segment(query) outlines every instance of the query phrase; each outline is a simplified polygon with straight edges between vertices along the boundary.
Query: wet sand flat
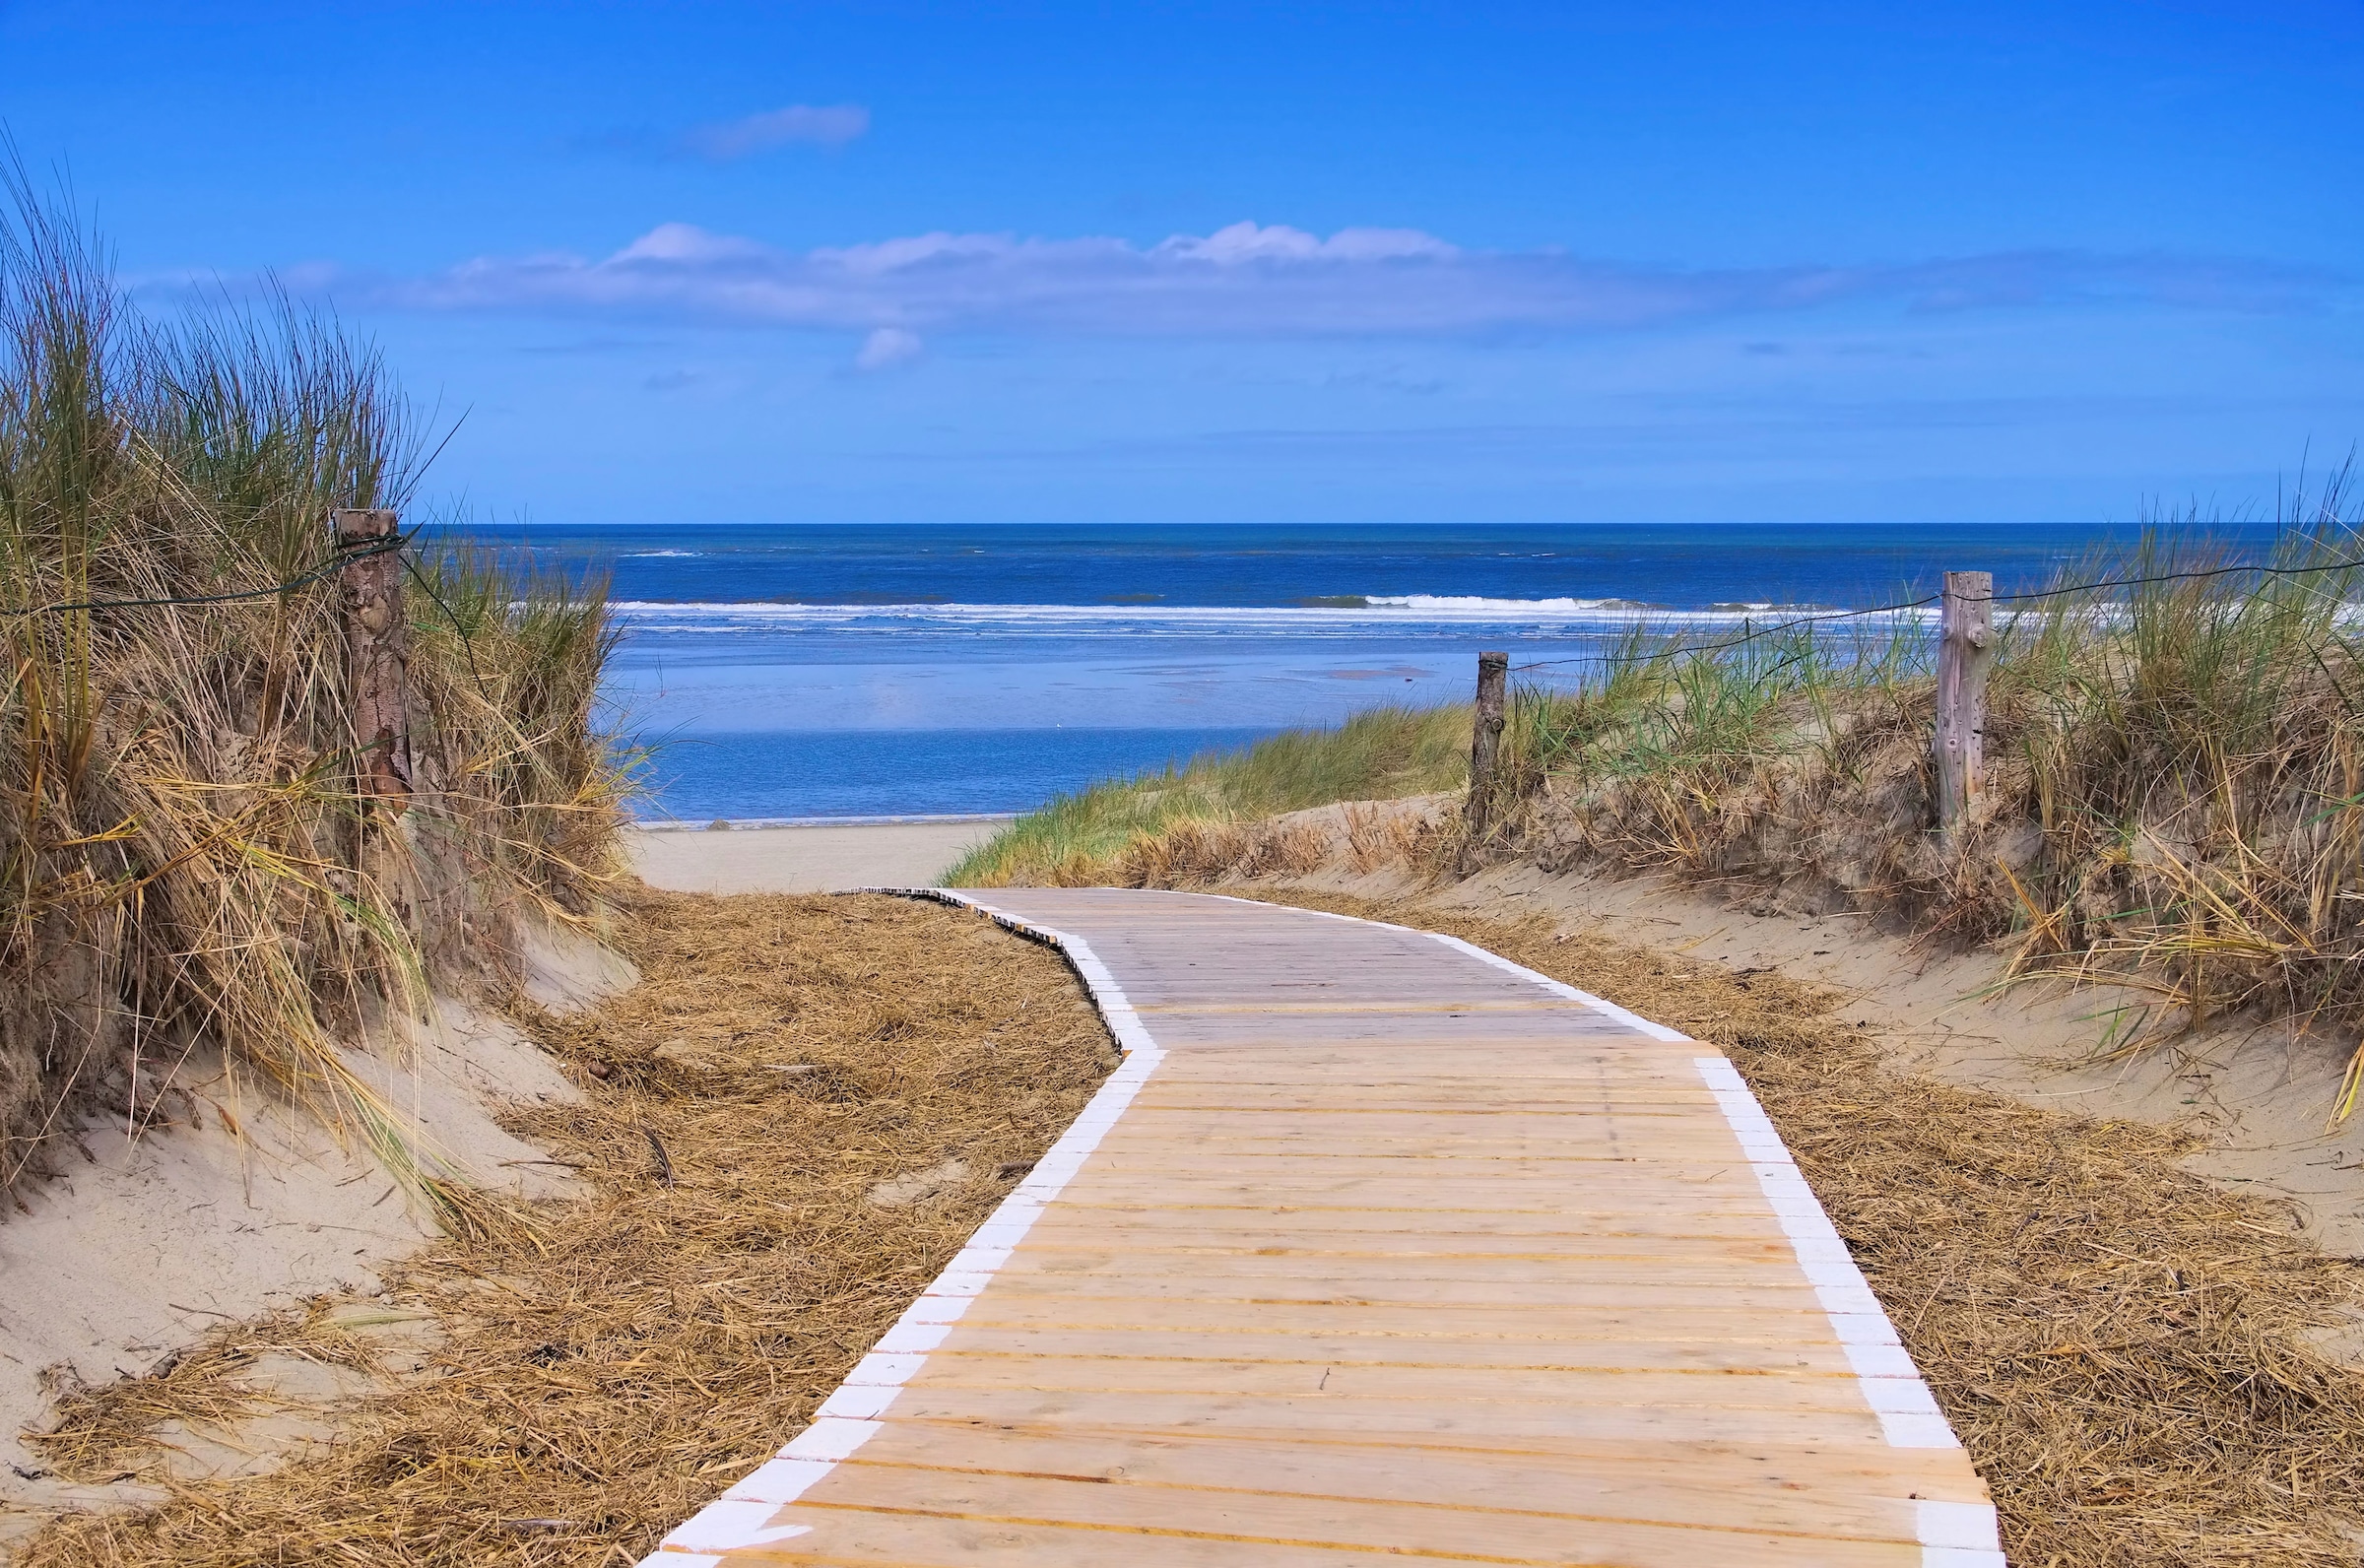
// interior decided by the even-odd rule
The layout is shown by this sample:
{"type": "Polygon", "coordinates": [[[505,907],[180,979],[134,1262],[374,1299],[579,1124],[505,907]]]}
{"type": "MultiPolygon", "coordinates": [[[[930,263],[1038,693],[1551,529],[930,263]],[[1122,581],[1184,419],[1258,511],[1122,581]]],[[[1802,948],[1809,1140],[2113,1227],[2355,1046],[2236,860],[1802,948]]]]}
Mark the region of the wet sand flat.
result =
{"type": "Polygon", "coordinates": [[[697,829],[631,829],[625,837],[634,871],[651,885],[675,891],[731,893],[837,891],[876,885],[930,885],[964,853],[999,830],[1010,817],[961,820],[740,827],[725,831],[697,829]]]}

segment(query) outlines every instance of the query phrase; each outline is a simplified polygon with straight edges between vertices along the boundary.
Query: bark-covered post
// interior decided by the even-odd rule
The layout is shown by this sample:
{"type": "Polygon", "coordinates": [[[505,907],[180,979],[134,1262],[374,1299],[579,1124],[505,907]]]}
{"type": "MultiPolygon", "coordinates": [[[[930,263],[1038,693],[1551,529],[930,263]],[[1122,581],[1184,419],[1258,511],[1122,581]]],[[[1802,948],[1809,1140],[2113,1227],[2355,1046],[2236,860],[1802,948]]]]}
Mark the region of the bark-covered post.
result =
{"type": "Polygon", "coordinates": [[[1938,656],[1935,753],[1938,825],[1948,840],[1971,817],[1979,797],[1986,712],[1985,689],[1995,648],[1992,621],[1993,574],[1976,570],[1944,573],[1938,656]]]}
{"type": "Polygon", "coordinates": [[[1466,812],[1470,842],[1474,845],[1481,840],[1491,825],[1495,803],[1499,742],[1505,723],[1507,653],[1487,651],[1479,654],[1468,802],[1466,812]]]}
{"type": "Polygon", "coordinates": [[[384,801],[397,817],[409,806],[414,777],[407,692],[408,623],[403,603],[401,546],[386,543],[400,537],[397,512],[381,509],[336,509],[331,516],[337,550],[346,555],[376,549],[348,562],[338,574],[346,648],[347,696],[353,731],[359,744],[357,781],[360,795],[384,801]]]}

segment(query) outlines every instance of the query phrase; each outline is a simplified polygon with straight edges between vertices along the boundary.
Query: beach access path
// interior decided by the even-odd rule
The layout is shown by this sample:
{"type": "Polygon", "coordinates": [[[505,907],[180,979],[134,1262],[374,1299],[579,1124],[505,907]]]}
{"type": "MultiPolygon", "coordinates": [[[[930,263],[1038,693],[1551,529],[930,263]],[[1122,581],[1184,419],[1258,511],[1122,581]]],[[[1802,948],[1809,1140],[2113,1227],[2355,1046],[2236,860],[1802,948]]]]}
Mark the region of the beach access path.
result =
{"type": "Polygon", "coordinates": [[[788,1447],[666,1539],[651,1568],[790,1564],[1262,1565],[1320,1568],[1423,1560],[1494,1564],[2002,1568],[1988,1494],[1790,1156],[1731,1064],[1707,1047],[1451,938],[1296,909],[1201,894],[1102,889],[939,894],[1065,948],[1127,1054],[1081,1118],[788,1447]]]}

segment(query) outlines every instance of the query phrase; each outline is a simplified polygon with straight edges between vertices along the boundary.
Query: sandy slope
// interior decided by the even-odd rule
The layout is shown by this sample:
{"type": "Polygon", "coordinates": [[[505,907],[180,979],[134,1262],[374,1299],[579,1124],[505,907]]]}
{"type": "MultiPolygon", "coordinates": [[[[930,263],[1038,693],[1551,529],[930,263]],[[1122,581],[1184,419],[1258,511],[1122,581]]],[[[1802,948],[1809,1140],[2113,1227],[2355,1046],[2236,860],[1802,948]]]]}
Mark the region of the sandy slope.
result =
{"type": "MultiPolygon", "coordinates": [[[[85,1160],[54,1180],[27,1184],[0,1234],[0,1540],[24,1532],[61,1505],[161,1496],[148,1488],[64,1485],[18,1440],[22,1428],[43,1426],[54,1395],[154,1370],[214,1326],[289,1306],[317,1292],[373,1289],[377,1264],[409,1254],[439,1231],[354,1136],[226,1071],[218,1054],[198,1052],[171,1074],[194,1113],[189,1121],[128,1135],[121,1121],[92,1121],[78,1139],[85,1160]]],[[[510,1023],[452,999],[439,999],[431,1016],[402,1038],[348,1052],[348,1061],[450,1166],[486,1188],[535,1197],[572,1189],[537,1148],[503,1132],[493,1117],[507,1103],[573,1100],[579,1091],[510,1023]]],[[[604,997],[636,978],[629,965],[586,940],[555,934],[528,939],[527,991],[546,1006],[562,1009],[604,997]]]]}
{"type": "MultiPolygon", "coordinates": [[[[287,1307],[321,1292],[373,1290],[378,1264],[410,1254],[438,1231],[356,1140],[226,1072],[218,1056],[198,1055],[171,1074],[195,1117],[129,1136],[121,1122],[93,1121],[79,1139],[86,1158],[57,1180],[26,1186],[0,1234],[0,1548],[64,1506],[150,1501],[162,1494],[141,1485],[84,1486],[62,1483],[17,1436],[47,1423],[56,1395],[159,1368],[213,1326],[287,1307]]],[[[506,1020],[445,998],[423,1025],[348,1059],[455,1167],[481,1186],[538,1197],[571,1188],[541,1150],[510,1136],[493,1119],[504,1104],[572,1101],[575,1087],[506,1020]]],[[[928,883],[998,821],[633,833],[634,862],[650,883],[685,890],[830,890],[877,883],[928,883]]],[[[595,1001],[634,982],[631,967],[593,943],[552,932],[528,942],[528,993],[558,1010],[595,1001]]]]}

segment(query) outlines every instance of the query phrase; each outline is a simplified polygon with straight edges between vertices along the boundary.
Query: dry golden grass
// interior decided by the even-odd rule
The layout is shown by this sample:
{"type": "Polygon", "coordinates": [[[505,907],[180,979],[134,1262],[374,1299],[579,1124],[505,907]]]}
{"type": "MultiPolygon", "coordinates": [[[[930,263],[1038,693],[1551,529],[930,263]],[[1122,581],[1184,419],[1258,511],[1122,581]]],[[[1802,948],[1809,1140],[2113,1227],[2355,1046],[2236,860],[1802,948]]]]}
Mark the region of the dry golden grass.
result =
{"type": "MultiPolygon", "coordinates": [[[[54,1525],[19,1558],[26,1568],[299,1565],[624,1565],[788,1438],[1074,1116],[1114,1061],[1113,1046],[1060,958],[962,911],[885,898],[647,896],[638,899],[630,947],[646,980],[588,1016],[532,1023],[587,1090],[584,1104],[526,1112],[510,1125],[581,1169],[590,1197],[544,1209],[542,1242],[445,1242],[397,1273],[387,1302],[430,1311],[447,1337],[417,1377],[360,1407],[334,1449],[258,1479],[189,1485],[154,1512],[54,1525]],[[892,1209],[869,1201],[875,1184],[957,1159],[970,1174],[931,1200],[892,1209]]],[[[58,1469],[90,1479],[163,1469],[145,1434],[163,1418],[221,1419],[254,1404],[237,1389],[238,1368],[267,1349],[369,1365],[373,1348],[352,1331],[353,1312],[322,1301],[307,1315],[227,1330],[164,1376],[120,1384],[81,1403],[43,1447],[58,1469]]]]}
{"type": "Polygon", "coordinates": [[[414,533],[427,518],[410,500],[433,435],[370,345],[284,297],[159,322],[140,314],[67,197],[42,197],[0,145],[0,1186],[54,1173],[73,1157],[81,1112],[113,1097],[136,1133],[196,1049],[220,1047],[237,1071],[273,1084],[384,1153],[389,1171],[457,1225],[502,1223],[342,1061],[361,1018],[435,988],[496,991],[518,975],[521,911],[585,916],[612,880],[628,771],[594,717],[616,632],[599,579],[569,581],[459,545],[408,561],[402,717],[359,720],[346,624],[394,612],[354,598],[361,571],[329,535],[332,509],[403,507],[414,533]],[[395,810],[376,783],[407,775],[407,805],[395,810]]]}
{"type": "Polygon", "coordinates": [[[1873,1039],[1833,1014],[1837,993],[1589,934],[1559,935],[1541,917],[1517,924],[1297,890],[1228,887],[1234,893],[1449,932],[1721,1047],[1742,1070],[1854,1253],[1995,1495],[2013,1568],[2174,1568],[2353,1564],[2364,1549],[2364,1372],[2318,1354],[2313,1337],[2364,1323],[2364,1271],[2299,1239],[2286,1207],[2228,1195],[2176,1164],[2188,1142],[2163,1129],[2067,1116],[1884,1071],[1873,1039]]]}

